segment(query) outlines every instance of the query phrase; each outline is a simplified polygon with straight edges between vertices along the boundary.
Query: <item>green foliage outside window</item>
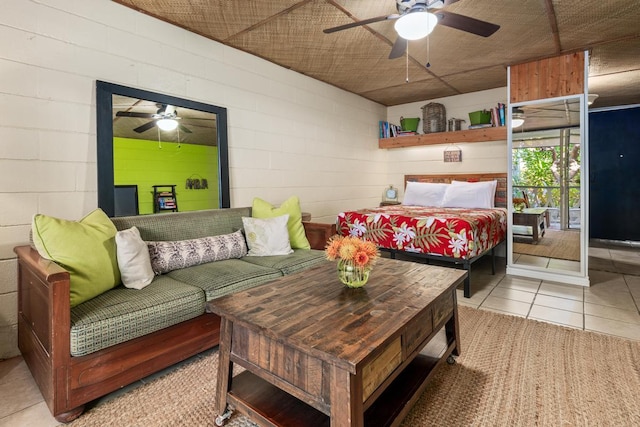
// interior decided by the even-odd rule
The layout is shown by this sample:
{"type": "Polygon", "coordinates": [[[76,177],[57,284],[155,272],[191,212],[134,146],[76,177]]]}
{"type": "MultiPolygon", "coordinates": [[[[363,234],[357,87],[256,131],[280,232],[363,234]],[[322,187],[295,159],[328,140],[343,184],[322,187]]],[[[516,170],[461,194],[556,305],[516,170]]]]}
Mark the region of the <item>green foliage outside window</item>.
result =
{"type": "MultiPolygon", "coordinates": [[[[526,147],[513,150],[513,169],[512,173],[514,189],[513,197],[522,197],[522,189],[516,187],[524,187],[531,204],[536,206],[559,207],[560,203],[560,191],[557,177],[558,171],[554,174],[554,159],[560,159],[559,147],[526,147]]],[[[570,174],[575,173],[570,180],[569,201],[570,207],[580,207],[580,193],[579,189],[580,183],[579,147],[572,144],[569,146],[570,160],[570,174]]]]}

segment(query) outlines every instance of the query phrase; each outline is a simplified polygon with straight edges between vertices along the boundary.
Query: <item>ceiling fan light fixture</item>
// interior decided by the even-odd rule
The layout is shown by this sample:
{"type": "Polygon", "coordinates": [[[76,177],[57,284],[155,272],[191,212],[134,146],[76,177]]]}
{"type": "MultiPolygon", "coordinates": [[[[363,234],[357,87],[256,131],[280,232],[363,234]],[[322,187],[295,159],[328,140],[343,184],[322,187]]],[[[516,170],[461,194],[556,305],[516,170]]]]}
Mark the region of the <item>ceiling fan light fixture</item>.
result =
{"type": "Polygon", "coordinates": [[[517,128],[523,125],[525,121],[525,118],[524,111],[518,108],[514,108],[512,114],[511,124],[511,128],[517,128]]]}
{"type": "Polygon", "coordinates": [[[172,131],[176,129],[178,125],[178,122],[174,119],[166,118],[161,119],[157,120],[156,124],[161,130],[166,131],[172,131]]]}
{"type": "Polygon", "coordinates": [[[430,34],[438,23],[438,19],[434,14],[424,11],[418,11],[420,12],[407,13],[396,20],[394,27],[400,37],[406,40],[417,40],[425,37],[430,34]]]}

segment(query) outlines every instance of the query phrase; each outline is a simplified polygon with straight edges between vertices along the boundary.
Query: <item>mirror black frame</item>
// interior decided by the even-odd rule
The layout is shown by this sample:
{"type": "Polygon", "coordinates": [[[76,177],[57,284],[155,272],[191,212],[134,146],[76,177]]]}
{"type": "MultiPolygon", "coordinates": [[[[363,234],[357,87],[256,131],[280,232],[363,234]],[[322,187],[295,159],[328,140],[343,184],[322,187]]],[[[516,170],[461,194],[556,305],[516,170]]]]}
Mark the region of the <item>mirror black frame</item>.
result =
{"type": "Polygon", "coordinates": [[[226,108],[144,90],[96,80],[97,132],[97,179],[98,205],[109,217],[113,217],[115,212],[114,187],[113,124],[113,95],[121,95],[133,98],[142,99],[212,113],[217,115],[216,123],[217,133],[219,188],[219,208],[230,208],[229,167],[228,152],[227,113],[226,108]]]}

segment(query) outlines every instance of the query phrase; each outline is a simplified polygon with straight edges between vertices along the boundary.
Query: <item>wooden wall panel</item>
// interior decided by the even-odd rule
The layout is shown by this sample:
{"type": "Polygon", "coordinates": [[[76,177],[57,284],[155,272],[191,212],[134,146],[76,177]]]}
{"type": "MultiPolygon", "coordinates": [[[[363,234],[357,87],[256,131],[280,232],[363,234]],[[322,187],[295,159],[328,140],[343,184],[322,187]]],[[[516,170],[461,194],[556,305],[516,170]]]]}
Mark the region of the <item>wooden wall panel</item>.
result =
{"type": "Polygon", "coordinates": [[[583,51],[570,54],[516,65],[510,67],[510,90],[512,103],[563,96],[579,94],[583,93],[584,87],[584,66],[585,56],[583,51]]]}

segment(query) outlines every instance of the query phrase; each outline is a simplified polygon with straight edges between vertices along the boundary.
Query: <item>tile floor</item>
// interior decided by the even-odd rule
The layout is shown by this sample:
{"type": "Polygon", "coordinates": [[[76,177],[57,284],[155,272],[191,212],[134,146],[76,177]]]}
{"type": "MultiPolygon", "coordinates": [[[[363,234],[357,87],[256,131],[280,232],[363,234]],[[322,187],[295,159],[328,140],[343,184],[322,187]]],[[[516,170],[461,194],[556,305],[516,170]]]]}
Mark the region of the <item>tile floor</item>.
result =
{"type": "MultiPolygon", "coordinates": [[[[499,268],[496,275],[490,275],[490,260],[480,260],[472,267],[472,298],[464,299],[460,288],[458,298],[459,304],[558,324],[617,336],[640,341],[640,249],[594,245],[589,250],[590,277],[591,287],[585,288],[505,275],[504,265],[499,268]]],[[[50,413],[21,356],[0,362],[0,427],[42,427],[59,425],[50,413]]],[[[106,400],[146,382],[142,380],[103,399],[106,400]]]]}

